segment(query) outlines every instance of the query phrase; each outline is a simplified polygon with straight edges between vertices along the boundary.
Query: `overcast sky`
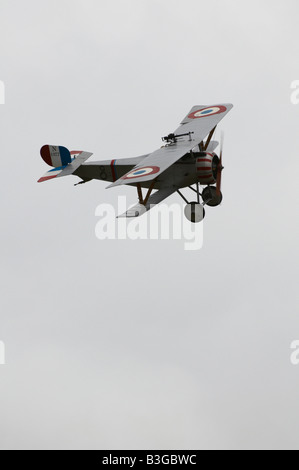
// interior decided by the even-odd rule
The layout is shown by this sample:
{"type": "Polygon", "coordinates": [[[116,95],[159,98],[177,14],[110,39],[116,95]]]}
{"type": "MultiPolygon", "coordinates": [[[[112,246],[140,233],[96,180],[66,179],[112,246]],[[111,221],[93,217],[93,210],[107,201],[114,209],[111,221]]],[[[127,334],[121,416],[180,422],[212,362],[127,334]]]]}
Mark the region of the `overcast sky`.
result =
{"type": "MultiPolygon", "coordinates": [[[[299,1],[175,0],[25,0],[0,0],[0,78],[6,85],[6,104],[0,106],[1,134],[1,263],[0,338],[6,345],[6,366],[0,366],[0,449],[279,449],[299,449],[299,368],[290,364],[290,343],[299,337],[298,294],[298,136],[299,106],[290,104],[291,82],[299,78],[298,49],[299,1]],[[110,202],[117,208],[117,196],[126,195],[130,204],[136,201],[135,189],[124,187],[106,190],[106,183],[96,181],[74,188],[74,176],[38,185],[36,181],[48,170],[38,154],[41,146],[47,143],[94,152],[93,160],[132,157],[153,151],[161,145],[160,137],[174,130],[193,105],[233,102],[234,109],[219,126],[225,131],[223,187],[224,197],[222,207],[208,209],[204,225],[204,245],[201,251],[185,252],[183,242],[170,240],[98,240],[95,235],[97,205],[110,202]]],[[[180,202],[175,195],[168,202],[180,202]]]]}

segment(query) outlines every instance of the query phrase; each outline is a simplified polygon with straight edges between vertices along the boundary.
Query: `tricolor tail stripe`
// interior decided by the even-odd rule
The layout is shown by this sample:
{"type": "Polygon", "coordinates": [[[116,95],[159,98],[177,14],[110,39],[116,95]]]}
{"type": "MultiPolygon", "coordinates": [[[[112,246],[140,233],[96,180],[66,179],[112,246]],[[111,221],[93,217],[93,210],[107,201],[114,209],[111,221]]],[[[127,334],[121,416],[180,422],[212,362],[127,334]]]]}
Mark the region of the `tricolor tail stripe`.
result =
{"type": "Polygon", "coordinates": [[[111,163],[111,167],[113,182],[115,182],[118,178],[117,179],[116,166],[116,160],[112,160],[111,163]]]}

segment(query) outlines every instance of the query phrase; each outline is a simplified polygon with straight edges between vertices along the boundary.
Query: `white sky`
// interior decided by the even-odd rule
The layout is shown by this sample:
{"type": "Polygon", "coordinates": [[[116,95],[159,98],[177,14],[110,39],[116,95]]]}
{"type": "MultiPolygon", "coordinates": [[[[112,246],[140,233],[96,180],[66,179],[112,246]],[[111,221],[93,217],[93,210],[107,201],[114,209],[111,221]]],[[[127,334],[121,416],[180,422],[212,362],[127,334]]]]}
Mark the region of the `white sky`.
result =
{"type": "Polygon", "coordinates": [[[0,340],[5,341],[7,366],[0,366],[0,448],[140,449],[191,449],[298,448],[299,416],[298,404],[299,368],[290,365],[290,343],[299,337],[298,294],[298,191],[296,183],[299,150],[298,133],[299,106],[290,104],[291,82],[299,78],[298,51],[298,24],[299,6],[297,1],[176,0],[58,0],[0,0],[0,78],[6,85],[6,104],[0,106],[1,132],[1,267],[0,340]],[[135,156],[155,150],[160,144],[160,136],[173,131],[193,105],[232,102],[236,106],[220,125],[225,131],[224,203],[220,208],[208,210],[204,226],[204,248],[197,252],[186,252],[179,241],[98,241],[95,236],[95,209],[99,203],[117,203],[117,196],[124,194],[134,203],[135,191],[129,187],[105,191],[106,183],[92,182],[74,189],[72,177],[39,185],[35,182],[47,169],[38,152],[45,142],[94,152],[94,160],[135,156]]]}

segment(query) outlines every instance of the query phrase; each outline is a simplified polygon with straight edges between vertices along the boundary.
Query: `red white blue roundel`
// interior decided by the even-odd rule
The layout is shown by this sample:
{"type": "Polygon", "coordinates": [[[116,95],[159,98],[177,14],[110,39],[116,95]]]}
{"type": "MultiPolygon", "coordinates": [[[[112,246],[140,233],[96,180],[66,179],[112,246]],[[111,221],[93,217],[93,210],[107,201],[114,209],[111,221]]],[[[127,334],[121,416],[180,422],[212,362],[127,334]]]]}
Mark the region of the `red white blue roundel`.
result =
{"type": "Polygon", "coordinates": [[[188,117],[189,119],[193,119],[207,117],[213,115],[220,114],[226,111],[228,109],[224,106],[215,106],[213,107],[205,108],[194,112],[189,115],[188,117]]]}
{"type": "Polygon", "coordinates": [[[124,176],[123,179],[132,179],[141,177],[148,176],[158,173],[160,170],[160,168],[156,166],[151,166],[147,167],[144,167],[136,169],[124,176]]]}

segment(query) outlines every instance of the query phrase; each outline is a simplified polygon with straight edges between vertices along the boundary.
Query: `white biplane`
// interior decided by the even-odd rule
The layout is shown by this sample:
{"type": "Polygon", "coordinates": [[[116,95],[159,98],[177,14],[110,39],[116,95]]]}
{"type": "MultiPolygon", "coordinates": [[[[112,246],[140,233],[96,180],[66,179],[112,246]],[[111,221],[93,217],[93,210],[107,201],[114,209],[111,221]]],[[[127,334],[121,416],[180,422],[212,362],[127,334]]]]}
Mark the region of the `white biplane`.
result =
{"type": "Polygon", "coordinates": [[[222,202],[221,184],[222,166],[222,143],[220,147],[219,156],[214,152],[220,143],[212,140],[218,124],[232,108],[232,103],[212,106],[194,106],[176,131],[162,138],[164,145],[153,153],[133,158],[85,163],[93,154],[82,151],[70,151],[64,147],[58,146],[45,145],[41,150],[42,159],[53,168],[38,181],[43,182],[54,178],[72,175],[78,176],[82,180],[79,184],[83,184],[94,179],[111,182],[108,188],[124,185],[137,187],[138,203],[119,217],[138,217],[176,192],[186,201],[185,215],[193,224],[202,221],[205,216],[205,206],[216,207],[222,202]],[[182,193],[180,189],[190,187],[196,194],[196,202],[189,202],[182,193]]]}

